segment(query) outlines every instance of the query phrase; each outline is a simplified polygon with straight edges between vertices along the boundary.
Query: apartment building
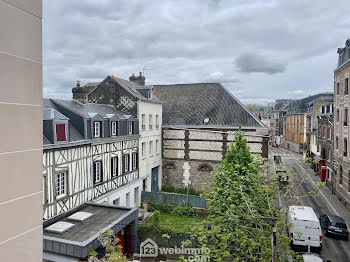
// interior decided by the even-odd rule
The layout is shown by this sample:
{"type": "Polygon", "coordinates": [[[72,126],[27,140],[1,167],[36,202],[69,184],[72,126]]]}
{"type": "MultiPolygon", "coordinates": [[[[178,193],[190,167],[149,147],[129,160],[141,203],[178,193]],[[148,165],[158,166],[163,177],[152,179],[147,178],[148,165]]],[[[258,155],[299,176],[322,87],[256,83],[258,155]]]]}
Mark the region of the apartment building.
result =
{"type": "Polygon", "coordinates": [[[0,131],[0,157],[1,175],[3,180],[0,186],[0,261],[13,262],[23,261],[34,262],[42,261],[42,182],[40,174],[42,169],[41,161],[42,157],[42,0],[25,1],[9,0],[0,0],[0,84],[1,93],[0,98],[0,115],[2,120],[0,131]]]}
{"type": "Polygon", "coordinates": [[[162,159],[161,161],[162,135],[161,131],[162,123],[162,103],[153,93],[154,87],[145,85],[145,78],[140,71],[138,76],[133,75],[127,80],[113,76],[108,76],[101,82],[89,83],[81,87],[79,83],[73,90],[73,98],[82,102],[109,104],[120,110],[136,117],[140,120],[138,128],[140,136],[139,143],[140,156],[139,159],[139,174],[143,181],[142,191],[156,191],[161,190],[162,180],[162,159]]]}
{"type": "Polygon", "coordinates": [[[349,85],[350,63],[350,39],[347,39],[344,47],[337,49],[338,57],[338,63],[337,67],[334,71],[334,145],[334,170],[336,179],[335,192],[340,201],[342,201],[350,209],[350,167],[349,144],[348,142],[349,138],[349,108],[350,104],[349,95],[349,85]]]}

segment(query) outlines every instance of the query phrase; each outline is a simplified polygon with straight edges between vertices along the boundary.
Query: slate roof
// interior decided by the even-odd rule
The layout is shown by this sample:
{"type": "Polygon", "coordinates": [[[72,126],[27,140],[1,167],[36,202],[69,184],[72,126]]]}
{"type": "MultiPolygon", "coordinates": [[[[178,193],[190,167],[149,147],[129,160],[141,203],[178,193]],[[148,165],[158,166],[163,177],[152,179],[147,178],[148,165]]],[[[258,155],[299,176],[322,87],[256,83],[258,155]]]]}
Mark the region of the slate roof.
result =
{"type": "Polygon", "coordinates": [[[67,108],[76,113],[82,116],[87,117],[91,117],[91,114],[97,113],[99,114],[103,117],[109,117],[109,114],[114,114],[118,117],[120,118],[124,118],[124,117],[127,113],[124,112],[117,109],[111,105],[92,103],[83,104],[75,100],[53,100],[53,103],[57,103],[57,104],[67,108]]]}
{"type": "Polygon", "coordinates": [[[328,98],[332,98],[333,96],[333,94],[328,92],[324,93],[320,93],[315,95],[309,96],[305,98],[293,101],[289,104],[288,113],[288,114],[295,113],[307,113],[307,105],[312,102],[318,100],[326,99],[328,98]]]}
{"type": "Polygon", "coordinates": [[[203,125],[221,127],[225,126],[234,127],[241,125],[244,127],[265,127],[262,123],[245,108],[244,105],[229,92],[219,83],[196,83],[192,84],[155,85],[154,86],[154,94],[160,99],[163,104],[163,125],[187,125],[191,126],[196,125],[205,126],[203,125]],[[209,123],[204,123],[204,118],[209,118],[209,123]]]}
{"type": "MultiPolygon", "coordinates": [[[[153,96],[151,97],[153,98],[147,98],[143,95],[141,90],[144,89],[152,88],[154,86],[142,86],[135,82],[112,76],[113,77],[109,77],[114,80],[128,92],[133,96],[140,100],[145,101],[156,103],[160,103],[160,101],[157,97],[153,96]]],[[[88,95],[92,93],[93,93],[100,83],[101,82],[93,82],[85,85],[83,88],[87,90],[88,94],[88,95]]]]}

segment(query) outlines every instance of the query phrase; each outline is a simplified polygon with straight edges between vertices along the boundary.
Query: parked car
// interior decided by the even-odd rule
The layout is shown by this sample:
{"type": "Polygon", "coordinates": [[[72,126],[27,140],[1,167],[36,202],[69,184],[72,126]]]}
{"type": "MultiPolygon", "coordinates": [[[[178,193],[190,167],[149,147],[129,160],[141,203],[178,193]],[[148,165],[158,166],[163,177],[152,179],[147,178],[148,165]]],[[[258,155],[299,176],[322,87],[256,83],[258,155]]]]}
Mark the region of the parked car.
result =
{"type": "Polygon", "coordinates": [[[338,216],[324,214],[320,216],[320,221],[322,229],[324,233],[324,235],[329,236],[337,236],[342,237],[348,239],[349,237],[349,232],[346,224],[343,218],[338,216]]]}
{"type": "Polygon", "coordinates": [[[311,207],[303,206],[289,206],[287,222],[291,225],[288,230],[288,233],[291,240],[290,244],[292,249],[304,249],[304,250],[320,252],[322,249],[322,233],[320,223],[314,211],[311,207]]]}
{"type": "Polygon", "coordinates": [[[278,147],[278,144],[274,143],[273,142],[272,147],[278,147]]]}

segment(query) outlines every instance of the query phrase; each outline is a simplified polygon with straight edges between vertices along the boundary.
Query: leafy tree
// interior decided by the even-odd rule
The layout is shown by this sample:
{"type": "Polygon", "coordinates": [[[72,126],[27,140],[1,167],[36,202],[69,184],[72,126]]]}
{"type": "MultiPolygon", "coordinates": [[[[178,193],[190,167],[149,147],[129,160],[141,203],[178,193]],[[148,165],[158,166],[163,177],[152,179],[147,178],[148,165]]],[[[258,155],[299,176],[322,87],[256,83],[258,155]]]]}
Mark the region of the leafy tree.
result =
{"type": "Polygon", "coordinates": [[[105,249],[105,256],[99,260],[98,256],[97,258],[98,254],[97,252],[93,250],[89,252],[89,262],[127,262],[129,261],[123,253],[122,250],[122,246],[118,244],[120,240],[116,237],[114,231],[110,229],[111,230],[108,230],[104,233],[100,235],[100,240],[102,245],[105,249]]]}
{"type": "Polygon", "coordinates": [[[246,107],[249,111],[253,111],[255,108],[259,108],[263,106],[259,104],[247,104],[245,105],[246,107]]]}
{"type": "Polygon", "coordinates": [[[277,184],[270,182],[275,180],[269,180],[266,174],[262,172],[259,167],[260,161],[252,156],[242,131],[235,132],[235,143],[229,146],[226,157],[220,164],[217,172],[213,174],[213,183],[208,186],[204,195],[210,202],[209,208],[210,214],[204,223],[203,227],[199,229],[195,239],[199,247],[206,247],[210,249],[210,255],[211,261],[271,261],[271,240],[272,222],[278,214],[278,210],[273,206],[273,202],[276,197],[277,189],[277,184]]]}

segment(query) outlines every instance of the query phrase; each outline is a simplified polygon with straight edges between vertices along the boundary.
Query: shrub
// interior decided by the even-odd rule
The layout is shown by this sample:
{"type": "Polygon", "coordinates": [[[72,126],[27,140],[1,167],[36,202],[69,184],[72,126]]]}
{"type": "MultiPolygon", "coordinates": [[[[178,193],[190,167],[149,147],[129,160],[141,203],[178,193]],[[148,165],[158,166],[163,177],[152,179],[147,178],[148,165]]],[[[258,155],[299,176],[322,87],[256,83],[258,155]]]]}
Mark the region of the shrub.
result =
{"type": "Polygon", "coordinates": [[[158,210],[163,213],[170,213],[172,211],[172,207],[170,205],[161,203],[157,204],[159,203],[152,203],[148,205],[152,207],[153,208],[155,209],[153,210],[158,210]]]}
{"type": "Polygon", "coordinates": [[[155,209],[152,205],[148,205],[147,208],[147,212],[154,212],[155,210],[155,209]]]}
{"type": "MultiPolygon", "coordinates": [[[[163,188],[162,186],[162,191],[172,193],[187,194],[187,188],[176,188],[173,186],[164,186],[163,188]]],[[[190,188],[189,189],[189,195],[198,195],[198,197],[201,193],[201,192],[194,190],[196,189],[190,188]]]]}
{"type": "Polygon", "coordinates": [[[178,206],[174,208],[173,214],[180,216],[187,216],[191,217],[196,215],[196,211],[190,206],[178,206]]]}

